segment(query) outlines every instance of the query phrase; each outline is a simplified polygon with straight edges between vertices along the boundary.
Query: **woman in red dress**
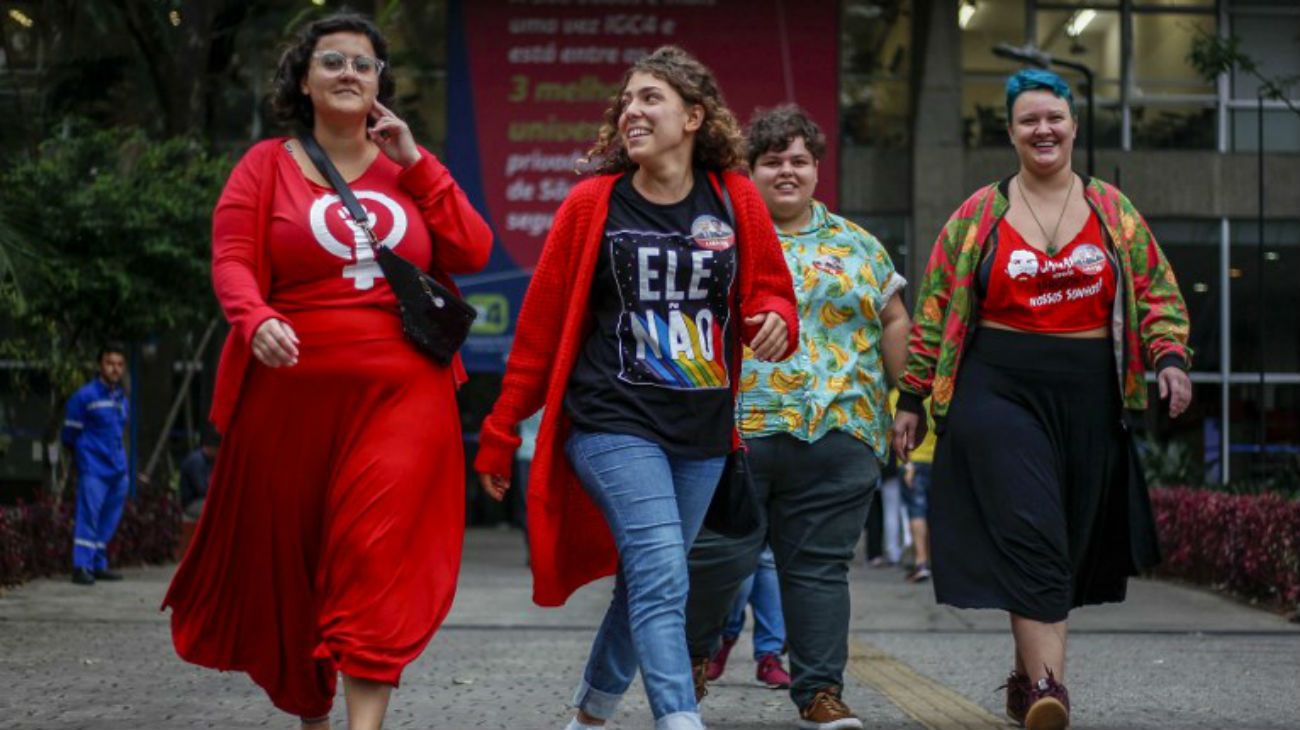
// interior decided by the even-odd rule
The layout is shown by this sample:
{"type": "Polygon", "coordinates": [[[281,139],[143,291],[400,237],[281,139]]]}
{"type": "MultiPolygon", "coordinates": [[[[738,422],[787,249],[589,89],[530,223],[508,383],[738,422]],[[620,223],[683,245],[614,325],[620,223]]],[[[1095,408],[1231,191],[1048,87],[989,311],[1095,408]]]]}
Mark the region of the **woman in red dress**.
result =
{"type": "MultiPolygon", "coordinates": [[[[446,368],[425,357],[403,338],[397,303],[358,227],[295,139],[273,139],[255,145],[232,172],[213,216],[213,276],[216,293],[232,326],[218,371],[212,418],[224,437],[199,529],[163,603],[172,608],[173,642],[182,658],[208,667],[247,672],[278,708],[301,717],[304,727],[328,728],[337,674],[343,673],[349,728],[379,728],[402,669],[421,653],[452,604],[463,536],[464,464],[454,389],[465,373],[458,359],[446,368]]],[[[370,214],[375,235],[398,254],[450,284],[447,274],[478,271],[487,261],[493,235],[439,161],[416,144],[408,127],[384,105],[394,92],[385,40],[367,19],[341,14],[310,24],[280,60],[273,101],[280,116],[314,135],[370,214]]]]}

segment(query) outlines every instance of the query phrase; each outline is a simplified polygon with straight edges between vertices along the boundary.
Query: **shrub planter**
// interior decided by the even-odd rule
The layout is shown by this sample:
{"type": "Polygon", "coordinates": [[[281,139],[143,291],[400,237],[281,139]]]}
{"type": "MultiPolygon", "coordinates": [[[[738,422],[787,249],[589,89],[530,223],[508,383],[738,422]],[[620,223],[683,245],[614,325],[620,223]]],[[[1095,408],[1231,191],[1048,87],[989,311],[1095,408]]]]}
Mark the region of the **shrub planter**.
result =
{"type": "MultiPolygon", "coordinates": [[[[56,505],[52,498],[45,496],[33,502],[0,507],[0,586],[13,585],[38,577],[70,573],[71,569],[72,532],[75,515],[75,500],[66,500],[56,505]]],[[[160,564],[171,560],[179,537],[181,511],[174,498],[168,494],[149,493],[127,501],[120,524],[108,548],[110,564],[116,567],[146,563],[160,564]]]]}
{"type": "Polygon", "coordinates": [[[1214,587],[1287,611],[1295,611],[1300,604],[1300,500],[1289,500],[1277,494],[1239,495],[1200,489],[1179,487],[1151,489],[1151,496],[1164,560],[1155,573],[1214,587]]]}

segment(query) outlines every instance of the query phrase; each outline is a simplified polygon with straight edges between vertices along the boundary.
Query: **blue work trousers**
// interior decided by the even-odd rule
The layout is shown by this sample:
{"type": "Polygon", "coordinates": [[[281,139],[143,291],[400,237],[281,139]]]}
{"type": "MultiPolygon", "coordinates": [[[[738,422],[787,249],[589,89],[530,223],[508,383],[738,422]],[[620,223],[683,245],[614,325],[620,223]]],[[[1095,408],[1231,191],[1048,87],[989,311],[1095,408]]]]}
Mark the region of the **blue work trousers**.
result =
{"type": "Polygon", "coordinates": [[[108,568],[107,547],[120,521],[128,489],[128,477],[125,472],[106,475],[82,472],[79,478],[77,494],[77,508],[74,531],[73,566],[94,571],[102,571],[108,568]]]}

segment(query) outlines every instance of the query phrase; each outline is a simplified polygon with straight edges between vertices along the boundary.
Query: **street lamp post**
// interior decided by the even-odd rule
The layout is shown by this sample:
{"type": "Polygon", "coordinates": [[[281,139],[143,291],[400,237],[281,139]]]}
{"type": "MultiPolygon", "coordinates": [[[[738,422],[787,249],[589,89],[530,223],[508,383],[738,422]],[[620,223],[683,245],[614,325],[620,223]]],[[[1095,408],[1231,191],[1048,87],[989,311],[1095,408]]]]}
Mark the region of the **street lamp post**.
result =
{"type": "Polygon", "coordinates": [[[1018,47],[1003,42],[993,47],[992,52],[999,57],[1044,68],[1055,65],[1076,71],[1084,77],[1084,82],[1087,106],[1085,121],[1087,136],[1087,173],[1090,178],[1094,173],[1095,145],[1094,110],[1094,71],[1087,65],[1073,61],[1056,58],[1031,44],[1018,47]]]}

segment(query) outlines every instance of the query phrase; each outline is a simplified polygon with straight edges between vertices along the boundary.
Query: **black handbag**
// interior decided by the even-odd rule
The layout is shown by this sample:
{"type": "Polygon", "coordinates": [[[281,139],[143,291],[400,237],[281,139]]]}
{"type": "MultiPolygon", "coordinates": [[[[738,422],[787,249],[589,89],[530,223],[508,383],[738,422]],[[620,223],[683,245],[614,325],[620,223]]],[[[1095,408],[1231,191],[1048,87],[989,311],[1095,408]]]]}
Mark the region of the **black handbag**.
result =
{"type": "Polygon", "coordinates": [[[368,216],[347,184],[311,134],[301,138],[305,150],[319,171],[330,181],[353,220],[363,230],[374,253],[376,261],[398,302],[404,334],[417,348],[443,365],[448,365],[467,337],[477,314],[477,310],[433,277],[380,243],[370,227],[368,216]]]}
{"type": "Polygon", "coordinates": [[[762,526],[759,501],[749,464],[747,448],[742,442],[741,446],[731,452],[727,457],[723,472],[706,513],[704,526],[711,531],[730,538],[742,538],[754,533],[762,526]]]}
{"type": "MultiPolygon", "coordinates": [[[[711,531],[730,538],[739,538],[747,536],[760,529],[763,523],[760,503],[750,467],[747,447],[742,438],[740,446],[728,454],[722,474],[705,516],[704,526],[711,531]]],[[[743,344],[741,338],[741,322],[737,321],[734,327],[734,350],[737,362],[743,361],[743,344]]],[[[724,205],[734,227],[734,210],[725,187],[719,179],[724,205]]],[[[740,269],[740,243],[737,237],[734,260],[738,280],[740,269]]],[[[739,314],[739,288],[738,283],[735,288],[736,305],[734,311],[739,314]]],[[[743,413],[743,395],[738,395],[740,408],[743,413]]],[[[740,378],[739,369],[731,377],[740,378]]]]}

